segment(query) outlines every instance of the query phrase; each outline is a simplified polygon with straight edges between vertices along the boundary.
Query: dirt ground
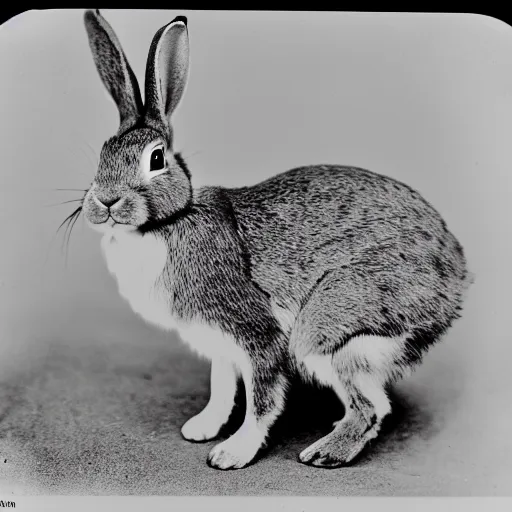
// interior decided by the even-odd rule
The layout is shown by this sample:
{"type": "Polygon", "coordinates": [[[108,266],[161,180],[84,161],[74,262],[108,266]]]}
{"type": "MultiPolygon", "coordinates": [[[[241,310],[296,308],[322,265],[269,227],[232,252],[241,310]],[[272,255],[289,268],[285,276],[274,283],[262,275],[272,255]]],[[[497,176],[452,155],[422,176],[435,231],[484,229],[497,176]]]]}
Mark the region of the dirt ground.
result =
{"type": "MultiPolygon", "coordinates": [[[[273,432],[271,447],[253,466],[237,471],[222,472],[206,466],[207,453],[214,442],[191,444],[180,437],[180,426],[204,406],[208,398],[208,363],[197,358],[175,337],[156,331],[139,320],[121,302],[117,308],[99,302],[86,304],[97,313],[97,321],[87,326],[79,310],[89,299],[76,300],[75,313],[55,321],[55,329],[61,336],[39,343],[29,354],[24,353],[2,372],[0,386],[0,473],[3,489],[12,494],[274,495],[467,496],[509,494],[511,441],[508,432],[510,375],[502,358],[493,358],[494,368],[480,351],[476,337],[468,335],[476,318],[472,315],[478,305],[469,297],[465,318],[459,321],[446,339],[429,354],[423,366],[414,375],[397,386],[393,395],[394,411],[381,436],[352,467],[324,471],[299,464],[296,454],[329,430],[331,422],[341,416],[343,410],[331,393],[295,385],[286,413],[273,432]]],[[[241,421],[242,403],[232,416],[231,430],[241,421]]]]}

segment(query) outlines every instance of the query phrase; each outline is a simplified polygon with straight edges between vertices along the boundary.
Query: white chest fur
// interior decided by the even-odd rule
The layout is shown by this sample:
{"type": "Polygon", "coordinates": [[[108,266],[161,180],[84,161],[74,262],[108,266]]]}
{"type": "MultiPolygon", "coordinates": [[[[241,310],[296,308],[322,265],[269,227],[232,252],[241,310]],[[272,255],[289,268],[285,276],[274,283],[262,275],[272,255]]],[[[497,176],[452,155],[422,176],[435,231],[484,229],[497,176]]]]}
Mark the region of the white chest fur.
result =
{"type": "Polygon", "coordinates": [[[183,340],[201,355],[209,359],[220,357],[236,362],[238,367],[243,366],[244,357],[231,337],[223,334],[219,329],[199,323],[187,324],[173,317],[170,295],[163,285],[161,278],[168,258],[168,249],[165,241],[151,234],[141,235],[137,233],[123,232],[108,232],[103,237],[101,244],[109,272],[116,278],[120,295],[129,302],[132,309],[148,322],[166,330],[177,330],[183,340]]]}
{"type": "Polygon", "coordinates": [[[172,329],[177,326],[171,314],[171,305],[160,282],[162,274],[166,264],[168,253],[165,241],[151,234],[141,235],[137,233],[106,233],[102,240],[102,247],[106,260],[108,269],[116,278],[120,295],[127,300],[134,311],[143,317],[146,321],[166,329],[172,329]]]}

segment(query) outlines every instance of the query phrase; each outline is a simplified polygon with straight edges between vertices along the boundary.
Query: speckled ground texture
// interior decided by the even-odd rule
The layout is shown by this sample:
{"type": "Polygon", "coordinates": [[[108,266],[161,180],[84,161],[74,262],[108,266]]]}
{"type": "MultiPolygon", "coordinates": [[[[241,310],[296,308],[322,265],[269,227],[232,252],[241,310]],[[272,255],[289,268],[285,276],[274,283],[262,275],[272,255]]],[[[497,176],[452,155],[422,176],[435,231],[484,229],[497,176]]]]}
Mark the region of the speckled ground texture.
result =
{"type": "MultiPolygon", "coordinates": [[[[329,470],[306,467],[297,461],[297,453],[329,430],[329,424],[344,412],[330,393],[295,385],[287,411],[273,433],[271,447],[257,463],[243,470],[223,472],[207,467],[206,457],[214,442],[191,444],[180,437],[180,428],[186,419],[200,411],[208,400],[208,363],[197,358],[175,335],[158,332],[134,316],[122,302],[102,303],[91,294],[75,298],[65,317],[55,312],[52,327],[47,326],[45,335],[3,364],[0,379],[0,483],[9,494],[228,495],[287,495],[448,496],[505,495],[510,493],[509,393],[511,377],[502,358],[486,358],[483,345],[468,333],[475,332],[477,302],[469,295],[465,317],[456,324],[446,339],[429,354],[422,368],[395,388],[393,396],[394,412],[378,441],[351,467],[329,470]]],[[[241,418],[240,409],[232,416],[231,427],[235,429],[241,418]]]]}

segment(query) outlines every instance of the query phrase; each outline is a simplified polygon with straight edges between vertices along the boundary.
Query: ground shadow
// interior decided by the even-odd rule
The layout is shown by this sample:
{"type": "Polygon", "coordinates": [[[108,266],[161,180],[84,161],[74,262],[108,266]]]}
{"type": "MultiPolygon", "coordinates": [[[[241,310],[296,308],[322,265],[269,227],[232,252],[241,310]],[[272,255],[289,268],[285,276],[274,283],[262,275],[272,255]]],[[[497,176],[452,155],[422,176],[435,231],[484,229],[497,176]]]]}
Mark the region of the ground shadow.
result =
{"type": "MultiPolygon", "coordinates": [[[[267,450],[279,450],[290,451],[287,457],[296,458],[297,453],[307,446],[330,432],[334,421],[341,419],[345,413],[343,406],[332,390],[296,381],[291,391],[285,412],[272,430],[272,441],[267,450]]],[[[359,464],[364,464],[381,455],[394,452],[399,453],[407,451],[417,438],[428,439],[437,432],[431,413],[424,402],[418,402],[404,390],[390,389],[389,394],[392,406],[392,413],[385,418],[378,438],[372,441],[362,453],[353,462],[359,464]]]]}
{"type": "MultiPolygon", "coordinates": [[[[330,432],[334,422],[342,418],[345,413],[343,406],[334,392],[330,389],[296,379],[292,384],[287,397],[286,408],[271,430],[269,444],[263,454],[281,450],[293,452],[294,459],[300,447],[304,447],[330,432]]],[[[392,406],[392,411],[384,421],[378,438],[371,443],[354,462],[363,463],[368,462],[375,457],[385,453],[406,451],[410,443],[419,437],[425,440],[435,434],[436,428],[430,411],[425,403],[407,393],[407,390],[391,388],[388,393],[392,406]]],[[[219,435],[220,439],[227,438],[237,430],[243,422],[246,408],[244,384],[239,382],[234,408],[228,422],[222,429],[219,435]]],[[[209,391],[204,378],[202,389],[192,397],[186,396],[182,404],[186,410],[172,411],[166,410],[165,416],[179,416],[183,421],[198,413],[209,399],[209,391]]],[[[162,424],[162,417],[156,417],[154,412],[150,415],[158,425],[162,424]]],[[[163,422],[168,426],[169,417],[163,422]]],[[[173,406],[177,406],[175,397],[173,406]]]]}

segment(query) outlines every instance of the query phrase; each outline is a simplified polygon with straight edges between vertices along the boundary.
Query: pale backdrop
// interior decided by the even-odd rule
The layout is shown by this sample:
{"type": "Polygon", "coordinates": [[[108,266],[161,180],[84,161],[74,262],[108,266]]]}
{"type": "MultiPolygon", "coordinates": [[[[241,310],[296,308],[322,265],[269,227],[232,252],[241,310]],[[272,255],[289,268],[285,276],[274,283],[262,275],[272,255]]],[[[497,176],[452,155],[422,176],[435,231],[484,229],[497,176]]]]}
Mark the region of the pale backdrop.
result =
{"type": "Polygon", "coordinates": [[[105,10],[103,14],[115,29],[138,78],[142,81],[148,47],[155,31],[180,13],[189,17],[191,67],[189,87],[174,120],[177,147],[188,161],[195,185],[213,184],[231,186],[251,184],[292,167],[306,164],[335,163],[364,167],[402,180],[420,191],[441,213],[465,248],[471,270],[477,275],[462,318],[428,357],[423,367],[398,388],[409,404],[414,433],[404,424],[355,468],[324,472],[298,465],[293,455],[319,436],[313,434],[276,449],[256,465],[241,472],[219,473],[205,467],[205,458],[211,445],[190,445],[179,439],[180,424],[207,401],[207,366],[188,353],[175,336],[162,333],[135,317],[119,295],[101,257],[98,237],[79,219],[70,241],[67,267],[55,230],[74,205],[47,206],[79,197],[79,192],[61,192],[55,188],[86,188],[92,179],[102,142],[117,130],[117,111],[103,88],[90,55],[80,9],[23,13],[0,27],[0,445],[0,474],[6,486],[49,492],[90,492],[270,494],[509,494],[512,447],[510,432],[511,342],[510,334],[512,121],[512,30],[508,25],[488,17],[471,15],[105,10]],[[131,432],[134,446],[112,449],[121,433],[131,432]],[[151,453],[141,477],[130,460],[151,453]],[[159,443],[163,443],[152,452],[144,442],[159,443]],[[144,372],[153,375],[151,382],[140,377],[144,372]],[[92,464],[86,460],[99,445],[92,464]]]}

